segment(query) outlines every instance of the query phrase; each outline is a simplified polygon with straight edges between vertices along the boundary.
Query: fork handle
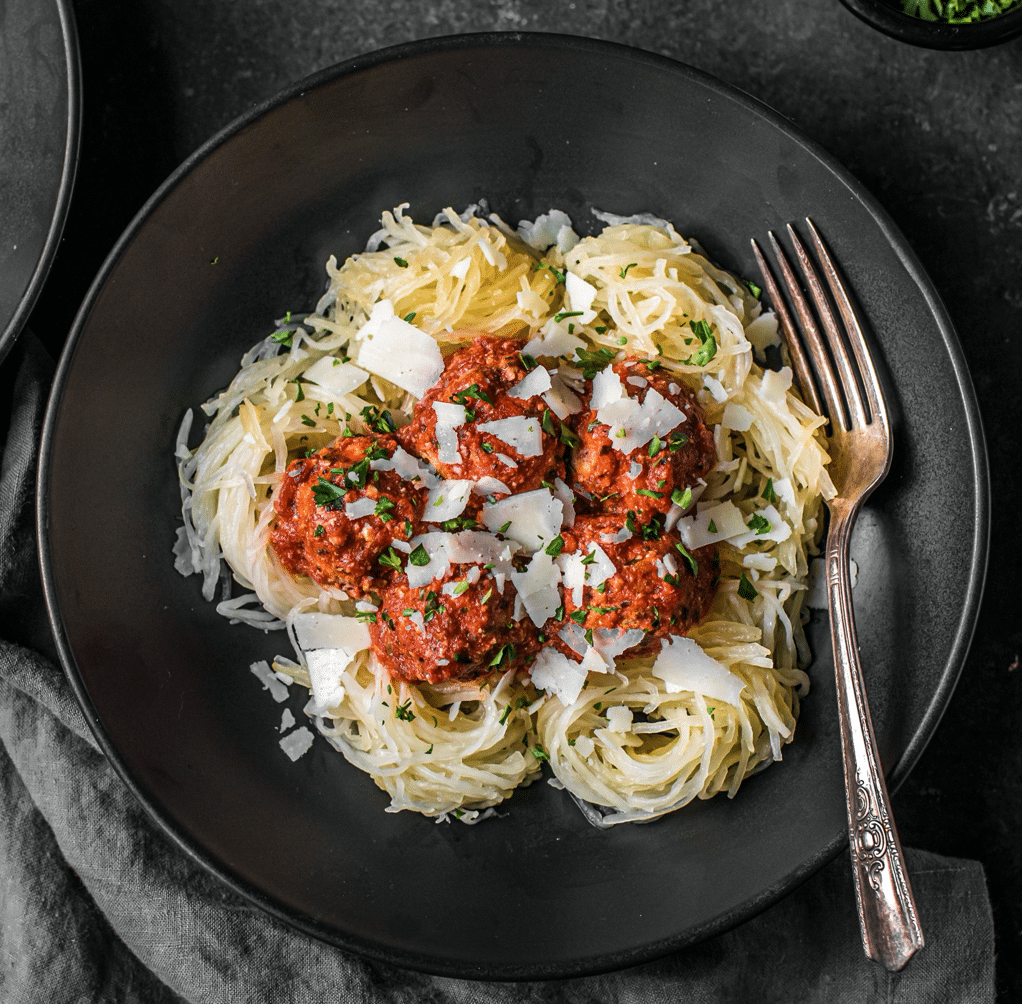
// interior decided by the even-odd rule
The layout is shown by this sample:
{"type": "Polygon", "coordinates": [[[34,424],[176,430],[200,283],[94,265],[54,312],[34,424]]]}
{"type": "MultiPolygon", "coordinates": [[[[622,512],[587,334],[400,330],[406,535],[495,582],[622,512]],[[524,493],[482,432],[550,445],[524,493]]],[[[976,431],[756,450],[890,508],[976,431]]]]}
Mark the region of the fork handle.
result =
{"type": "Polygon", "coordinates": [[[852,606],[849,573],[849,541],[856,510],[833,512],[826,550],[827,577],[837,688],[838,707],[844,764],[850,849],[861,934],[866,955],[891,971],[900,971],[924,942],[880,763],[860,666],[852,606]]]}

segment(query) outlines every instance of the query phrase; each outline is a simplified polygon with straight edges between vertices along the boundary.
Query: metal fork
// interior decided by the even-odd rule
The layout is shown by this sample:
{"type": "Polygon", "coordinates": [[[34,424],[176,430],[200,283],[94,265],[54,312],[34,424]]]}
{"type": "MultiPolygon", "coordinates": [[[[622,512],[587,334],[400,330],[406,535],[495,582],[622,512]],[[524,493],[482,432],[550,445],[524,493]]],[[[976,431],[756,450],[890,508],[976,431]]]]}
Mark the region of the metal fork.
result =
{"type": "Polygon", "coordinates": [[[830,524],[826,545],[826,567],[845,777],[850,847],[862,941],[866,955],[892,971],[900,970],[924,942],[879,759],[859,661],[849,578],[849,539],[859,507],[890,470],[892,451],[891,429],[879,379],[848,296],[829,253],[812,221],[806,218],[811,240],[845,330],[841,331],[814,266],[793,227],[787,226],[788,235],[823,329],[822,336],[783,249],[772,232],[768,235],[786,288],[797,315],[803,338],[799,337],[768,264],[754,239],[751,244],[787,342],[795,375],[807,403],[830,420],[829,451],[832,459],[829,471],[838,494],[829,502],[830,524]],[[819,377],[826,409],[822,410],[812,371],[819,377]]]}

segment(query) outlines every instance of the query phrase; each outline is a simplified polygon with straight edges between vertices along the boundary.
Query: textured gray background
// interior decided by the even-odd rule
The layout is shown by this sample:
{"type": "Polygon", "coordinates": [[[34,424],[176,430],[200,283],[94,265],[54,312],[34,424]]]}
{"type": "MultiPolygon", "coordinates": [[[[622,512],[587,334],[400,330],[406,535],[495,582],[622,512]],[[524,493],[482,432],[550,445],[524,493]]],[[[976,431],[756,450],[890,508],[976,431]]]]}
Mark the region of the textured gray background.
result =
{"type": "Polygon", "coordinates": [[[909,48],[874,33],[833,0],[675,0],[579,0],[554,4],[537,0],[442,0],[433,4],[355,0],[76,0],[85,96],[81,167],[63,245],[31,323],[48,347],[57,352],[89,282],[125,225],[166,175],[213,132],[283,86],[331,63],[385,45],[435,35],[484,30],[557,31],[628,43],[684,61],[747,91],[784,114],[844,163],[886,207],[918,253],[949,308],[970,362],[990,446],[993,487],[993,546],[985,601],[970,659],[947,715],[925,755],[893,801],[904,843],[942,853],[980,859],[987,869],[998,932],[999,986],[1005,999],[1022,999],[1022,852],[1018,836],[1022,819],[1022,673],[1017,669],[1022,633],[1016,598],[1018,477],[1014,434],[1022,415],[1016,388],[1022,361],[1022,40],[980,52],[942,53],[909,48]]]}

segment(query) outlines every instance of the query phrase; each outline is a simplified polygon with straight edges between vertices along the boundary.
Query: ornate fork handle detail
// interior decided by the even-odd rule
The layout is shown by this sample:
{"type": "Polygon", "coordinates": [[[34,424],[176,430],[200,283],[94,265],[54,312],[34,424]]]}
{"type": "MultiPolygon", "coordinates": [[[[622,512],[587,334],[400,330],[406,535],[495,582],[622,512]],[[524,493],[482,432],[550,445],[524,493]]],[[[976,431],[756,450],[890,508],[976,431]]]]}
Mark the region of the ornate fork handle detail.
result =
{"type": "Polygon", "coordinates": [[[827,546],[827,577],[835,663],[837,670],[838,711],[845,766],[848,819],[856,898],[865,953],[892,971],[898,971],[925,942],[911,891],[904,869],[902,850],[892,816],[883,772],[875,754],[876,746],[859,662],[848,572],[848,543],[857,505],[851,511],[833,510],[827,546]]]}

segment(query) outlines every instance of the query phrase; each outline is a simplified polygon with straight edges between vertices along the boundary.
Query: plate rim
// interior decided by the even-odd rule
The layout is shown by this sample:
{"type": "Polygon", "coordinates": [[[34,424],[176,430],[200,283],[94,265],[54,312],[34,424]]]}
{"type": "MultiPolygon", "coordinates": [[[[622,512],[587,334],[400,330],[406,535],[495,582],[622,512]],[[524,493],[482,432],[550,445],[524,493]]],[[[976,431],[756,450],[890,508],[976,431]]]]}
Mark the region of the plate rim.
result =
{"type": "Polygon", "coordinates": [[[430,37],[393,45],[337,62],[287,86],[225,125],[187,157],[140,208],[106,257],[79,308],[59,362],[47,404],[41,440],[36,489],[36,532],[45,602],[63,670],[101,750],[154,824],[198,865],[270,915],[322,941],[373,960],[440,976],[468,979],[517,981],[577,977],[613,971],[647,962],[732,929],[786,897],[848,846],[845,832],[789,874],[734,909],[669,938],[601,957],[569,963],[492,965],[442,960],[384,946],[342,933],[276,901],[214,859],[164,814],[160,806],[146,795],[113,744],[87,692],[61,617],[49,536],[49,479],[58,414],[77,349],[96,301],[110,275],[151,214],[194,167],[220,146],[267,114],[307,92],[348,75],[402,59],[435,53],[496,46],[569,48],[625,58],[687,76],[768,122],[824,165],[866,209],[923,297],[947,352],[965,414],[975,488],[972,496],[975,513],[969,580],[953,642],[926,711],[901,756],[886,775],[891,792],[895,791],[915,765],[937,728],[962,671],[978,619],[989,548],[989,467],[978,402],[962,349],[945,305],[906,239],[873,195],[837,160],[787,118],[747,92],[687,63],[622,43],[561,33],[492,31],[430,37]]]}
{"type": "Polygon", "coordinates": [[[71,203],[77,171],[81,143],[82,87],[80,50],[75,19],[70,0],[54,0],[58,13],[64,45],[68,108],[64,158],[62,166],[61,177],[46,239],[34,269],[23,294],[5,327],[0,332],[0,364],[10,352],[24,328],[44,286],[57,253],[71,203]]]}

